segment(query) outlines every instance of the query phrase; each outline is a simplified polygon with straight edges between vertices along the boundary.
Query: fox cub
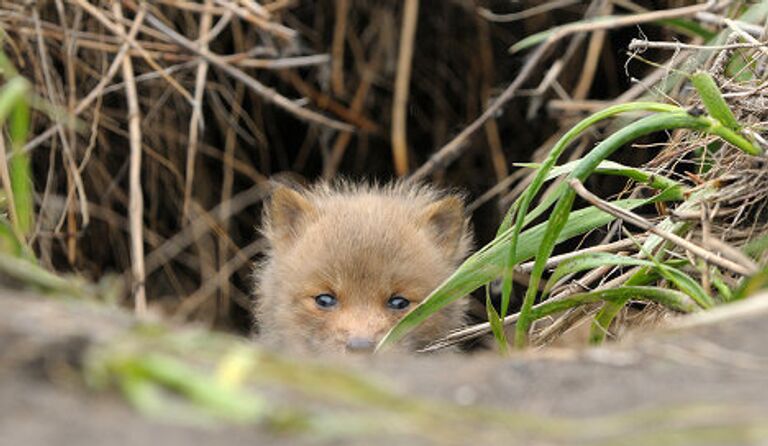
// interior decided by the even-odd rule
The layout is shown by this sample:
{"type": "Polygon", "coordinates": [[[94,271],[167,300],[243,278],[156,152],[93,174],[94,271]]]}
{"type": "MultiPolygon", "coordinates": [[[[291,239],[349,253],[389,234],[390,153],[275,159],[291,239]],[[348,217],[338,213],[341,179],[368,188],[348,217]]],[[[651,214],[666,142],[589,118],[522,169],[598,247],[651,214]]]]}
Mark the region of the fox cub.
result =
{"type": "MultiPolygon", "coordinates": [[[[269,244],[265,259],[256,269],[257,319],[261,339],[272,346],[307,352],[370,352],[384,334],[455,270],[470,249],[471,235],[460,196],[442,193],[428,186],[397,183],[385,186],[355,185],[343,183],[334,186],[323,184],[299,191],[281,186],[274,191],[271,200],[265,208],[262,231],[269,244]]],[[[464,323],[464,299],[430,317],[401,343],[405,347],[413,351],[464,323]]]]}

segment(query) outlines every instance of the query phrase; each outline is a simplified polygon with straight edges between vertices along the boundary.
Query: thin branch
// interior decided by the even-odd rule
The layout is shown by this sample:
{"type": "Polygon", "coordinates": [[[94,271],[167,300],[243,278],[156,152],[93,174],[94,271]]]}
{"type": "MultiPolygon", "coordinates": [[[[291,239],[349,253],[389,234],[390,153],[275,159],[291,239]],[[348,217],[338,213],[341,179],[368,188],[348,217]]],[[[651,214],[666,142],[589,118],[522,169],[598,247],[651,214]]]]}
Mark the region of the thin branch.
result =
{"type": "Polygon", "coordinates": [[[297,37],[297,32],[281,24],[268,21],[269,13],[261,7],[254,8],[255,2],[242,2],[244,7],[239,7],[229,2],[221,0],[216,0],[216,3],[220,5],[242,19],[284,40],[291,40],[297,37]]]}
{"type": "MultiPolygon", "coordinates": [[[[635,240],[625,239],[610,243],[598,245],[551,257],[544,266],[548,269],[554,268],[564,261],[588,253],[606,253],[615,252],[635,248],[637,241],[642,242],[648,237],[642,234],[635,237],[635,240]]],[[[528,273],[532,271],[534,262],[530,261],[520,265],[515,269],[518,271],[528,273]]]]}
{"type": "MultiPolygon", "coordinates": [[[[182,224],[185,223],[189,214],[189,205],[191,198],[194,179],[194,170],[198,143],[199,133],[203,125],[202,116],[202,104],[204,95],[208,69],[208,61],[201,59],[197,69],[192,113],[190,118],[189,129],[189,139],[188,144],[185,177],[185,184],[182,209],[182,224]]],[[[208,48],[207,38],[212,22],[212,15],[210,11],[212,4],[212,0],[205,0],[206,11],[201,16],[199,33],[198,38],[202,49],[207,50],[208,48]]]]}
{"type": "MultiPolygon", "coordinates": [[[[75,160],[67,137],[62,126],[58,125],[55,130],[58,134],[63,147],[64,159],[68,166],[73,179],[80,203],[80,209],[84,225],[89,224],[89,215],[87,207],[87,197],[84,184],[75,160]]],[[[54,93],[53,82],[48,64],[49,57],[45,41],[40,34],[38,38],[38,47],[46,89],[51,97],[51,102],[58,105],[54,97],[54,93]]],[[[37,32],[41,34],[40,22],[38,10],[34,7],[33,12],[33,17],[37,32]]]]}
{"type": "MultiPolygon", "coordinates": [[[[202,236],[210,225],[205,219],[201,218],[193,221],[182,230],[166,241],[146,256],[146,273],[150,274],[156,270],[202,236]]],[[[258,184],[236,195],[229,200],[221,203],[208,212],[219,221],[224,220],[241,211],[246,207],[262,200],[269,192],[265,184],[258,184]],[[225,209],[230,213],[224,214],[221,209],[225,209]]]]}
{"type": "Polygon", "coordinates": [[[756,45],[758,50],[764,55],[768,55],[768,48],[754,37],[744,30],[742,26],[741,22],[734,20],[728,19],[724,19],[724,23],[735,32],[740,36],[749,42],[756,45]]]}
{"type": "Polygon", "coordinates": [[[408,152],[406,132],[407,105],[411,73],[411,66],[418,16],[419,0],[406,0],[404,6],[403,19],[398,56],[397,70],[392,111],[392,123],[391,134],[394,165],[396,174],[402,177],[408,173],[408,152]]]}
{"type": "MultiPolygon", "coordinates": [[[[727,26],[726,19],[725,17],[705,11],[703,12],[699,12],[695,14],[695,18],[701,22],[723,26],[727,26]]],[[[755,37],[761,37],[764,31],[762,26],[752,24],[741,21],[734,21],[739,25],[737,26],[755,37]]]]}
{"type": "Polygon", "coordinates": [[[215,54],[206,49],[201,47],[175,31],[149,13],[146,20],[155,28],[167,34],[170,38],[181,46],[203,58],[210,63],[244,84],[265,100],[273,103],[301,119],[330,127],[339,130],[352,131],[353,127],[348,124],[329,118],[319,113],[305,109],[283,96],[273,89],[264,85],[244,72],[228,63],[223,57],[215,54]]]}
{"type": "Polygon", "coordinates": [[[185,298],[176,310],[172,318],[177,321],[184,321],[211,297],[217,289],[220,289],[224,284],[228,282],[231,276],[246,264],[255,256],[266,248],[266,241],[263,239],[258,239],[239,251],[239,254],[233,257],[221,266],[213,277],[207,278],[203,284],[194,292],[185,298]]]}
{"type": "MultiPolygon", "coordinates": [[[[132,58],[123,58],[123,77],[125,81],[130,138],[129,194],[129,220],[130,230],[133,284],[134,306],[136,314],[140,317],[146,316],[147,308],[145,285],[145,273],[143,237],[143,194],[141,184],[141,171],[142,149],[141,142],[140,113],[132,62],[132,58]]],[[[122,18],[122,10],[120,2],[113,2],[113,11],[118,18],[122,18]]]]}
{"type": "MultiPolygon", "coordinates": [[[[157,71],[162,72],[163,69],[146,50],[127,34],[123,28],[109,20],[98,8],[83,0],[72,0],[94,17],[114,34],[120,37],[123,41],[128,43],[139,52],[148,64],[157,71]]],[[[190,102],[194,101],[191,94],[173,78],[167,75],[163,75],[163,78],[186,99],[190,102]]]]}
{"type": "Polygon", "coordinates": [[[706,3],[676,8],[648,12],[639,14],[615,16],[609,16],[597,17],[595,21],[568,24],[559,28],[548,37],[546,42],[554,42],[574,33],[590,32],[594,31],[619,28],[668,19],[690,16],[700,12],[709,10],[714,8],[717,4],[717,0],[708,0],[706,3]]]}
{"type": "Polygon", "coordinates": [[[580,3],[581,3],[581,0],[556,0],[554,1],[549,1],[516,13],[500,14],[495,13],[488,9],[483,7],[478,7],[477,10],[478,15],[487,20],[493,22],[507,23],[521,20],[545,13],[557,9],[580,3]]]}
{"type": "Polygon", "coordinates": [[[335,21],[331,51],[332,56],[331,73],[331,84],[333,91],[336,96],[341,96],[345,94],[344,77],[344,56],[345,40],[347,28],[347,18],[349,14],[349,0],[336,0],[335,5],[335,21]]]}
{"type": "Polygon", "coordinates": [[[641,228],[677,245],[710,263],[742,275],[750,275],[757,272],[757,267],[753,264],[746,264],[736,263],[713,253],[672,233],[660,229],[640,216],[632,212],[618,207],[601,199],[587,190],[580,181],[576,179],[571,179],[568,184],[576,191],[576,193],[591,204],[607,213],[641,228]]]}
{"type": "Polygon", "coordinates": [[[650,41],[642,39],[632,39],[628,47],[629,51],[642,51],[648,49],[659,49],[678,50],[685,49],[708,50],[722,50],[746,48],[768,47],[768,42],[744,43],[737,43],[721,45],[704,45],[688,44],[680,42],[650,41]]]}
{"type": "Polygon", "coordinates": [[[465,148],[470,136],[474,134],[478,129],[484,125],[485,121],[496,115],[508,101],[512,99],[523,84],[531,75],[538,64],[550,48],[548,44],[539,46],[526,62],[518,75],[514,80],[494,102],[477,118],[449,142],[438,150],[416,171],[409,177],[407,181],[416,182],[420,181],[438,169],[446,166],[458,157],[465,148]]]}

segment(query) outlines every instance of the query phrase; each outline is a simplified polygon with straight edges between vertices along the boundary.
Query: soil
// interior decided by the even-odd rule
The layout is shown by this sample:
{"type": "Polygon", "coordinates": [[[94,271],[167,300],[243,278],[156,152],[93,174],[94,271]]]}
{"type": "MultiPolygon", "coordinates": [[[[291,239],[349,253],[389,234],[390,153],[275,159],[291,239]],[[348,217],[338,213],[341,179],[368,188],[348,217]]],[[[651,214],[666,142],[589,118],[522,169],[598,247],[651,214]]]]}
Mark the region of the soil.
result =
{"type": "Polygon", "coordinates": [[[383,355],[372,357],[291,360],[359,376],[394,395],[399,402],[343,405],[299,392],[283,392],[278,382],[263,394],[289,407],[307,408],[329,415],[325,420],[369,414],[379,422],[377,426],[359,429],[344,425],[318,430],[278,430],[267,424],[248,425],[236,424],[195,425],[157,420],[137,412],[114,391],[94,391],[83,383],[80,372],[83,355],[90,347],[111,341],[136,323],[131,316],[119,310],[83,302],[54,300],[25,293],[2,291],[0,301],[0,445],[26,445],[75,444],[79,445],[192,444],[242,445],[265,444],[462,444],[489,441],[520,444],[768,444],[768,295],[758,296],[697,316],[682,319],[674,328],[664,328],[608,347],[577,350],[548,350],[502,358],[492,354],[411,356],[383,355]]]}

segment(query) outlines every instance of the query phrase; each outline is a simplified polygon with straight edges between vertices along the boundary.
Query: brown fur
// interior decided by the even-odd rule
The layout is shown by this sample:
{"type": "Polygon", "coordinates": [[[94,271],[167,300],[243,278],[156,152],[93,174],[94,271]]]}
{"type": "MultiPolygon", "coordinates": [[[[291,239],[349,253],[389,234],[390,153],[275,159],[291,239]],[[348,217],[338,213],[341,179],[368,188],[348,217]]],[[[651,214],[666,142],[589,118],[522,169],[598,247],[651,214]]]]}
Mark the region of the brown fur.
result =
{"type": "MultiPolygon", "coordinates": [[[[344,351],[350,338],[363,338],[377,342],[401,318],[410,311],[455,270],[470,248],[470,233],[461,198],[455,195],[445,194],[426,186],[397,183],[386,186],[353,185],[342,183],[335,186],[323,184],[299,192],[279,186],[265,210],[262,231],[270,246],[266,258],[256,271],[257,299],[256,316],[262,340],[275,346],[304,351],[344,351]],[[330,310],[317,308],[314,297],[328,292],[338,299],[338,305],[330,310]],[[404,311],[387,308],[387,300],[396,294],[405,297],[412,302],[404,311]]],[[[429,318],[403,342],[408,349],[416,349],[463,323],[464,303],[463,299],[429,318]]]]}

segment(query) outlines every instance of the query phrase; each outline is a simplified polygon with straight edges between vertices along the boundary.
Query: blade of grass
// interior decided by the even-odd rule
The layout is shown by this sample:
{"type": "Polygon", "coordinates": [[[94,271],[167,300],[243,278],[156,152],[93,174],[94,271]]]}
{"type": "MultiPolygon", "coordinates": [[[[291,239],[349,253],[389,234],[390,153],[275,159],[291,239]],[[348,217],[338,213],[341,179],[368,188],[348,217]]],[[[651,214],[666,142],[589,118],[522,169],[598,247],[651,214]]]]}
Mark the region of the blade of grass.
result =
{"type": "Polygon", "coordinates": [[[562,184],[550,195],[543,200],[532,212],[528,214],[528,208],[545,181],[547,176],[569,144],[590,127],[600,121],[622,113],[643,111],[670,112],[678,112],[683,110],[678,107],[654,102],[637,102],[626,104],[621,104],[609,107],[586,118],[575,125],[555,144],[526,191],[511,207],[499,229],[499,233],[505,231],[511,224],[513,218],[515,218],[515,223],[508,254],[506,267],[502,279],[501,314],[506,315],[510,301],[512,274],[514,267],[519,235],[524,225],[543,212],[566,191],[566,185],[562,184]]]}
{"type": "MultiPolygon", "coordinates": [[[[626,303],[618,300],[606,303],[593,321],[590,337],[590,343],[598,344],[603,342],[607,328],[626,303]]],[[[700,202],[715,193],[715,189],[708,187],[697,191],[690,195],[678,208],[681,212],[698,208],[700,202]]],[[[658,275],[647,268],[642,268],[624,284],[629,285],[644,285],[657,279],[658,275]]],[[[674,221],[669,216],[658,224],[659,228],[665,231],[680,235],[689,228],[690,224],[686,222],[674,221]]],[[[643,252],[661,252],[669,242],[654,234],[650,234],[642,246],[643,252]]]]}
{"type": "Polygon", "coordinates": [[[487,284],[486,289],[486,307],[487,317],[491,327],[492,332],[502,355],[506,355],[509,353],[508,342],[506,336],[502,317],[496,312],[490,297],[490,288],[487,284]]]}
{"type": "MultiPolygon", "coordinates": [[[[183,395],[194,403],[198,409],[212,416],[238,422],[253,422],[262,418],[266,412],[266,403],[252,394],[242,392],[196,371],[180,361],[158,354],[149,355],[130,355],[126,357],[117,357],[108,365],[118,379],[122,377],[132,380],[142,380],[149,384],[158,384],[183,395]]],[[[146,392],[147,387],[143,385],[132,389],[139,389],[141,398],[149,397],[149,405],[145,404],[139,407],[155,410],[162,406],[157,398],[146,392]]]]}
{"type": "MultiPolygon", "coordinates": [[[[662,175],[657,174],[644,169],[627,166],[613,161],[605,160],[600,163],[595,170],[595,173],[626,177],[641,183],[644,183],[653,188],[658,190],[675,189],[679,190],[679,201],[684,198],[686,189],[684,185],[662,175]]],[[[548,181],[554,178],[571,173],[578,164],[579,160],[576,160],[554,167],[544,179],[548,181]]],[[[541,167],[541,163],[514,163],[513,165],[519,167],[525,167],[537,169],[541,167]]]]}
{"type": "Polygon", "coordinates": [[[718,269],[713,268],[713,271],[711,279],[713,285],[717,290],[720,296],[721,302],[728,302],[734,299],[733,292],[729,286],[723,281],[722,276],[718,269]]]}
{"type": "Polygon", "coordinates": [[[549,278],[547,283],[542,293],[545,296],[549,294],[554,286],[564,277],[568,275],[602,266],[636,266],[653,267],[654,265],[651,261],[610,253],[593,252],[595,253],[587,253],[564,261],[558,265],[549,278]]]}
{"type": "Polygon", "coordinates": [[[656,302],[674,310],[686,313],[691,313],[700,309],[686,294],[679,291],[655,287],[639,286],[625,286],[620,288],[601,290],[578,294],[559,300],[547,302],[532,311],[530,315],[533,321],[577,306],[601,301],[626,300],[634,298],[641,298],[656,302]]]}
{"type": "Polygon", "coordinates": [[[6,82],[0,89],[0,122],[4,122],[8,118],[19,103],[25,101],[30,92],[31,88],[29,82],[20,77],[14,77],[6,82]]]}
{"type": "Polygon", "coordinates": [[[711,75],[705,71],[698,71],[691,76],[691,82],[699,94],[705,107],[710,115],[719,121],[728,128],[735,131],[739,131],[741,127],[725,101],[716,83],[711,75]]]}
{"type": "Polygon", "coordinates": [[[698,304],[705,309],[713,307],[715,303],[702,287],[693,278],[681,271],[663,264],[654,256],[647,253],[646,254],[662,277],[674,284],[677,288],[688,295],[698,304]]]}
{"type": "Polygon", "coordinates": [[[9,161],[9,170],[16,218],[18,226],[17,230],[24,236],[28,235],[34,224],[34,208],[33,185],[30,161],[28,155],[22,152],[26,142],[29,126],[29,109],[25,99],[20,99],[12,111],[9,122],[9,131],[13,156],[9,161]]]}
{"type": "Polygon", "coordinates": [[[22,257],[18,257],[4,252],[0,252],[0,275],[40,289],[47,292],[64,294],[72,296],[82,296],[86,294],[83,284],[61,277],[49,272],[43,268],[22,257]]]}
{"type": "MultiPolygon", "coordinates": [[[[497,233],[501,233],[510,227],[516,214],[526,215],[530,204],[535,196],[539,192],[549,173],[567,147],[579,136],[592,126],[599,122],[623,113],[642,112],[686,112],[677,106],[655,102],[634,102],[632,103],[614,105],[593,114],[578,123],[562,136],[552,148],[548,156],[540,166],[536,175],[524,194],[519,197],[507,213],[497,233]]],[[[547,208],[541,205],[536,209],[547,208]]]]}
{"type": "MultiPolygon", "coordinates": [[[[457,270],[385,335],[378,345],[377,350],[396,342],[428,317],[447,305],[499,277],[506,265],[512,228],[509,228],[506,232],[468,258],[457,270]]],[[[567,226],[559,235],[558,241],[562,241],[587,232],[595,228],[600,227],[612,221],[613,217],[593,207],[590,207],[571,212],[572,224],[567,226]]],[[[523,232],[520,236],[521,243],[514,262],[518,263],[532,258],[543,238],[546,223],[542,223],[523,232]]],[[[623,208],[632,209],[663,199],[663,195],[646,199],[629,199],[616,201],[614,204],[623,208]]]]}
{"type": "MultiPolygon", "coordinates": [[[[712,133],[735,145],[745,143],[752,148],[750,143],[715,119],[705,116],[696,117],[685,113],[673,112],[671,113],[660,113],[646,117],[617,131],[599,144],[583,158],[569,176],[569,179],[585,180],[603,160],[624,145],[642,136],[659,131],[684,128],[712,133]]],[[[560,196],[548,221],[548,226],[538,251],[520,313],[520,319],[517,323],[515,345],[521,349],[527,342],[527,331],[531,321],[529,316],[546,263],[552,252],[560,233],[567,222],[575,197],[575,191],[567,189],[560,196]]],[[[518,223],[523,219],[518,213],[518,223]]],[[[539,174],[546,173],[542,168],[539,174]]]]}
{"type": "Polygon", "coordinates": [[[761,290],[768,289],[768,267],[766,267],[743,282],[743,283],[736,291],[733,295],[732,301],[736,301],[741,300],[755,294],[761,290]]]}
{"type": "MultiPolygon", "coordinates": [[[[629,301],[629,297],[625,298],[619,298],[607,301],[605,303],[598,314],[594,318],[590,329],[589,342],[592,344],[599,344],[603,342],[609,327],[614,319],[629,301]]],[[[624,283],[623,287],[636,286],[644,286],[658,279],[659,275],[649,267],[640,268],[637,272],[636,272],[624,283]]]]}

